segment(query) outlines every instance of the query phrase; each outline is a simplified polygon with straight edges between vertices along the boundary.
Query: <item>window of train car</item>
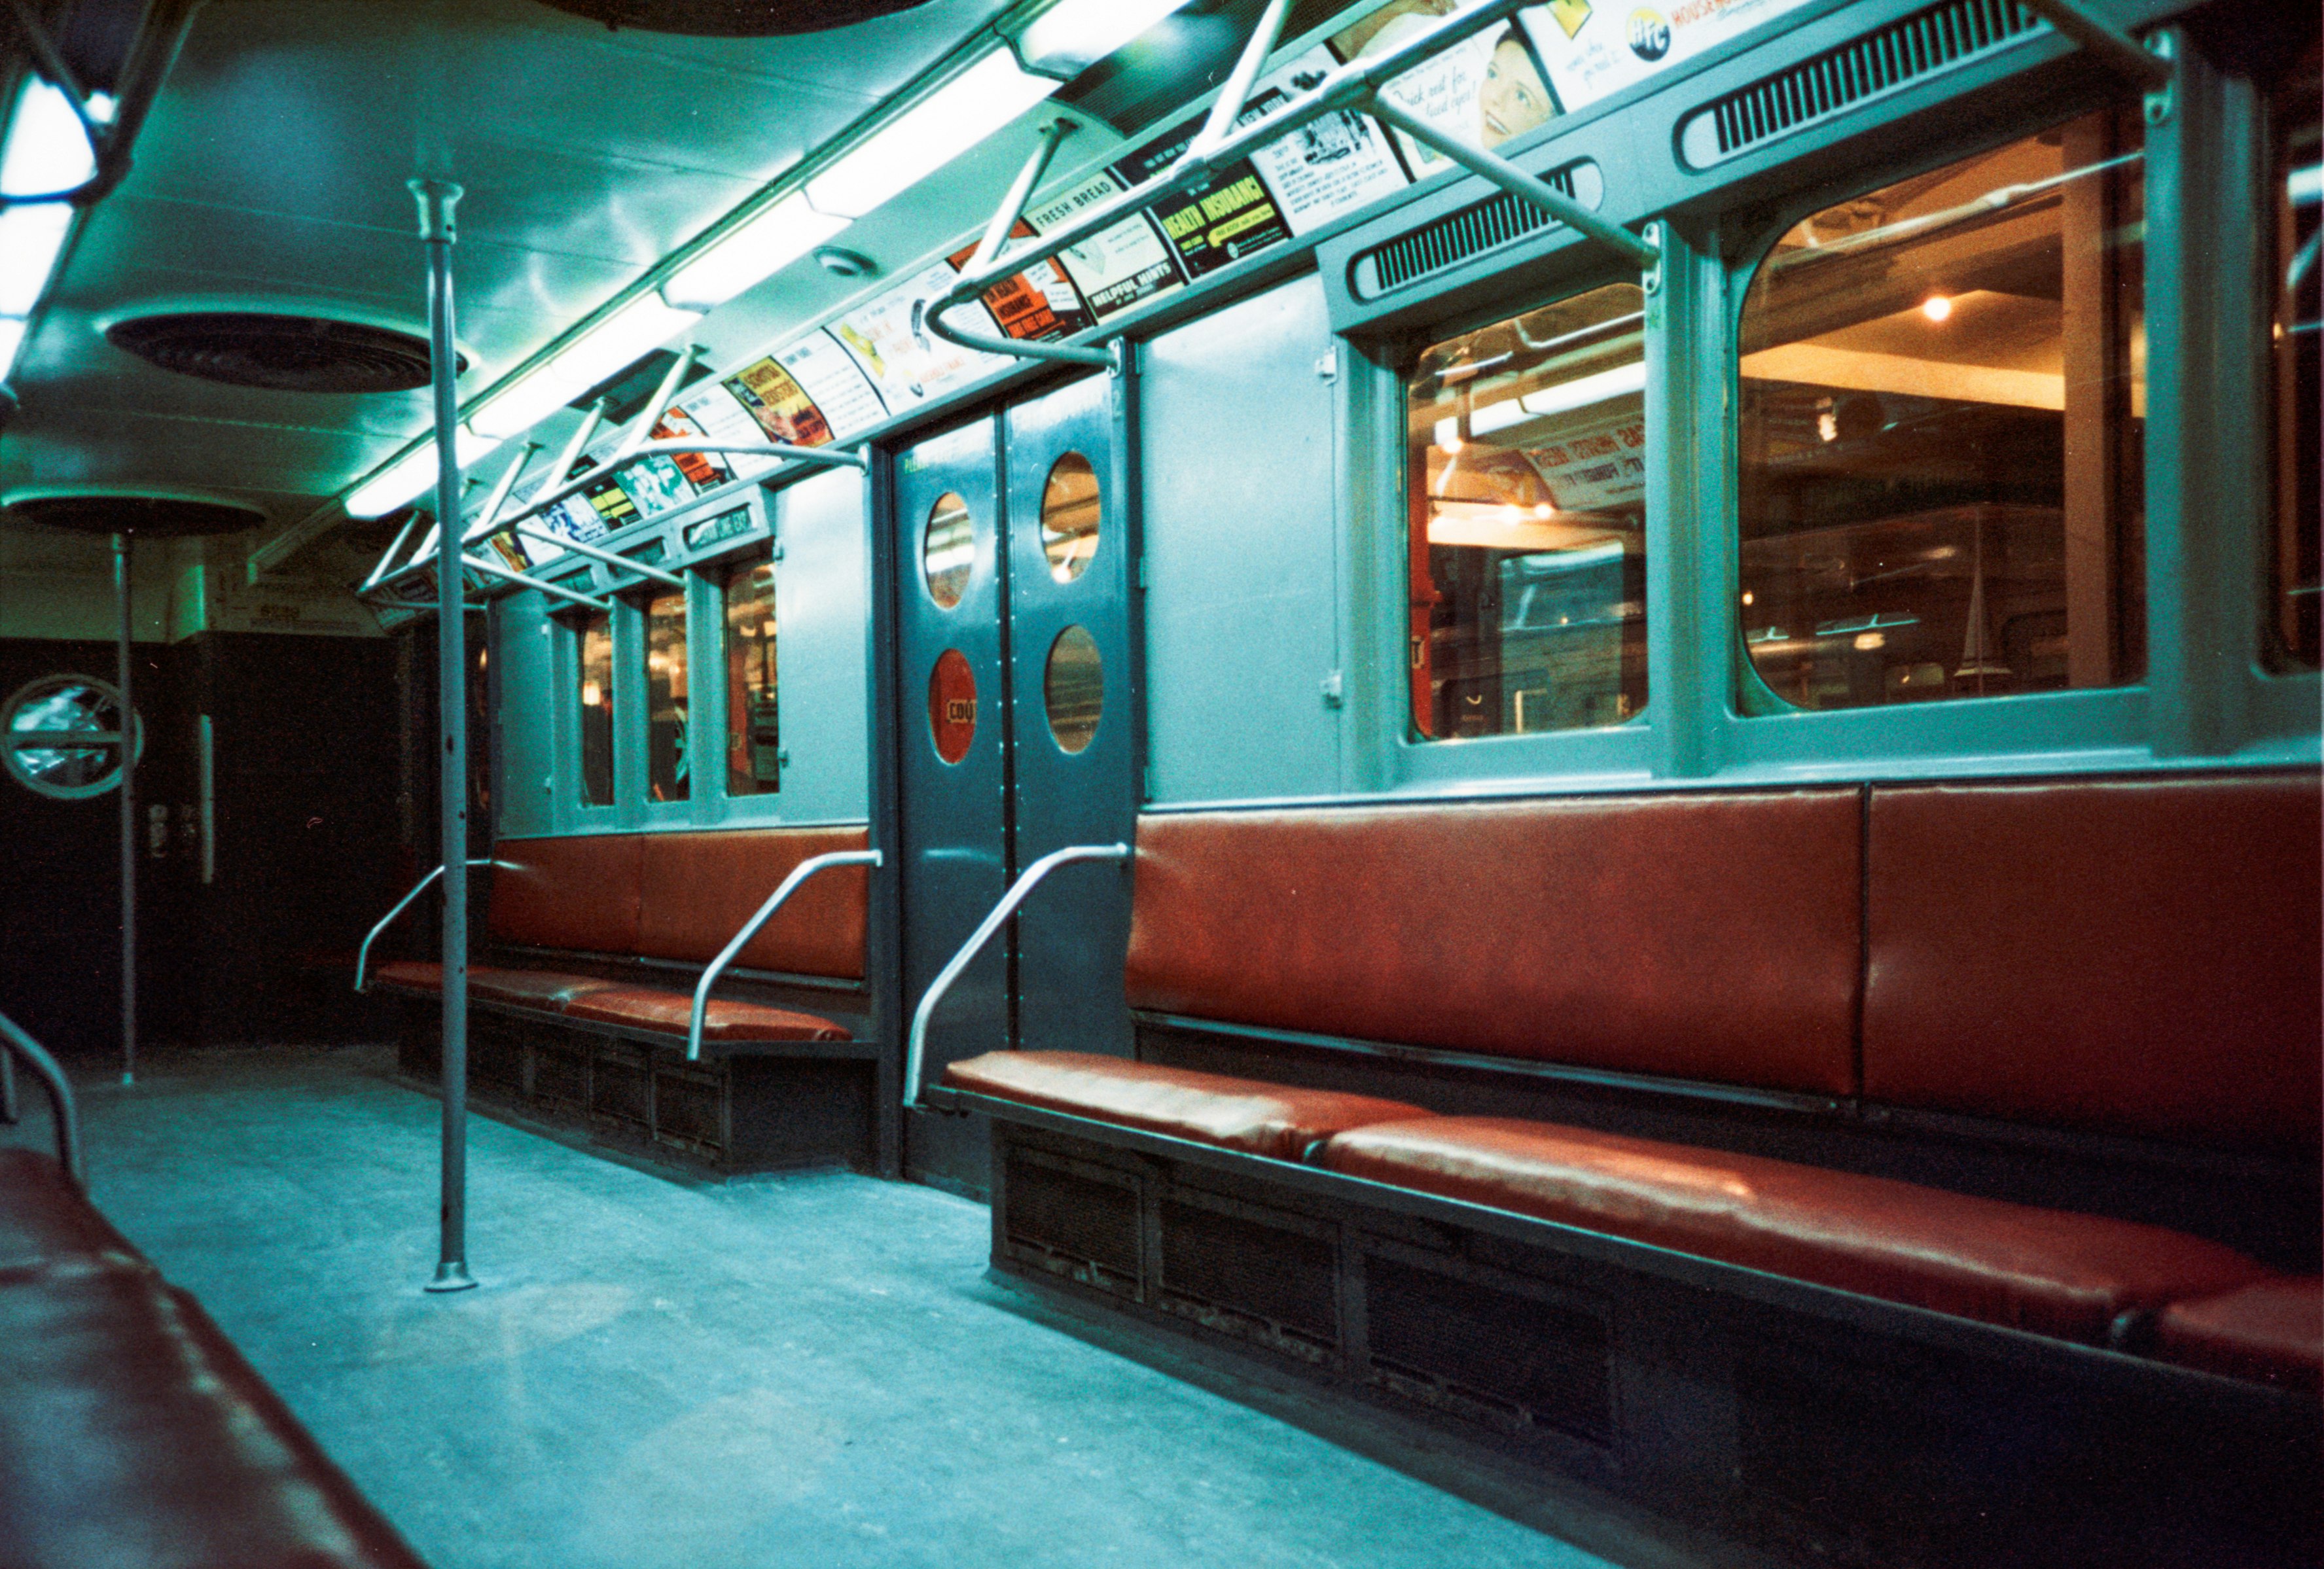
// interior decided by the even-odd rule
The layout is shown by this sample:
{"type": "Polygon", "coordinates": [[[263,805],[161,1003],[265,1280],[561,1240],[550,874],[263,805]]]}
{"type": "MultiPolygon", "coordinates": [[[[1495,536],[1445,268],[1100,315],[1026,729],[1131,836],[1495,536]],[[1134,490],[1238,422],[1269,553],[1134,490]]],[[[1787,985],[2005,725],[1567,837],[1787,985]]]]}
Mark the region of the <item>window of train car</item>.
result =
{"type": "Polygon", "coordinates": [[[1423,352],[1406,377],[1410,712],[1412,731],[1428,740],[1620,725],[1646,706],[1644,295],[1635,284],[1604,287],[1434,344],[1423,352]]]}
{"type": "Polygon", "coordinates": [[[2270,96],[2273,151],[2270,188],[2274,198],[2273,262],[2276,296],[2271,327],[2273,498],[2267,631],[2262,645],[2269,667],[2278,671],[2315,670],[2319,661],[2319,508],[2318,432],[2319,337],[2324,337],[2324,138],[2319,138],[2318,50],[2312,46],[2270,96]]]}
{"type": "Polygon", "coordinates": [[[1067,452],[1054,463],[1045,486],[1040,523],[1042,546],[1054,580],[1067,583],[1081,575],[1095,555],[1100,539],[1102,511],[1099,480],[1089,460],[1078,452],[1067,452]]]}
{"type": "Polygon", "coordinates": [[[2136,118],[2104,111],[1829,207],[1793,225],[1758,268],[1742,309],[1738,614],[1748,657],[1745,711],[1834,709],[2130,684],[2144,672],[2143,161],[2136,118]]]}
{"type": "Polygon", "coordinates": [[[726,684],[726,794],[730,797],[775,794],[780,789],[781,757],[778,689],[776,583],[774,563],[765,556],[733,563],[724,569],[722,589],[726,684]]]}
{"type": "Polygon", "coordinates": [[[583,806],[612,806],[614,802],[613,638],[611,617],[603,612],[581,617],[573,623],[576,654],[581,800],[583,806]]]}
{"type": "Polygon", "coordinates": [[[675,588],[645,601],[645,688],[647,698],[648,799],[658,803],[687,800],[690,789],[690,760],[687,748],[687,593],[675,588]]]}
{"type": "Polygon", "coordinates": [[[955,492],[946,492],[936,500],[924,528],[922,546],[922,573],[930,596],[938,606],[947,610],[956,607],[964,595],[973,566],[975,551],[974,523],[964,499],[955,492]]]}

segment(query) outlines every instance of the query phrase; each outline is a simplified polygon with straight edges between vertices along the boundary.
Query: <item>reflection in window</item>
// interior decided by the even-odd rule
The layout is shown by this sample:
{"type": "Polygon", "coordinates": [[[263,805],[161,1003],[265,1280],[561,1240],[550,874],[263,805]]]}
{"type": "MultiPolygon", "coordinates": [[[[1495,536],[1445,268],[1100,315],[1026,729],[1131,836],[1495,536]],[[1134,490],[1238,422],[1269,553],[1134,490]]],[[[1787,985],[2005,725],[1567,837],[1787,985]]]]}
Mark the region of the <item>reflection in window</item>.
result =
{"type": "Polygon", "coordinates": [[[1060,457],[1050,471],[1044,491],[1040,527],[1042,546],[1054,580],[1061,583],[1073,581],[1084,573],[1096,551],[1100,537],[1102,508],[1098,478],[1089,460],[1079,453],[1068,453],[1060,457]]]}
{"type": "Polygon", "coordinates": [[[680,589],[650,598],[646,608],[648,799],[658,803],[687,800],[689,791],[689,761],[687,749],[687,668],[686,594],[680,589]]]}
{"type": "Polygon", "coordinates": [[[578,656],[578,702],[582,798],[584,805],[612,805],[614,798],[613,774],[613,639],[609,615],[599,613],[581,618],[576,624],[578,656]]]}
{"type": "Polygon", "coordinates": [[[778,793],[780,780],[780,747],[779,721],[775,569],[770,560],[738,563],[726,570],[723,592],[727,702],[727,794],[731,797],[778,793]]]}
{"type": "Polygon", "coordinates": [[[110,685],[82,675],[60,675],[42,678],[20,689],[9,701],[0,743],[7,771],[37,794],[68,799],[86,798],[107,792],[119,784],[122,703],[118,693],[110,685]]]}
{"type": "Polygon", "coordinates": [[[1098,729],[1103,708],[1102,657],[1093,636],[1084,628],[1074,624],[1065,629],[1054,642],[1045,663],[1044,682],[1045,711],[1053,737],[1062,751],[1076,755],[1088,748],[1098,729]]]}
{"type": "Polygon", "coordinates": [[[2142,162],[2135,116],[2100,113],[1825,210],[1782,237],[1752,284],[1742,317],[1739,617],[1753,668],[1781,700],[1815,709],[2124,684],[2140,679],[2144,663],[2143,422],[2142,162]]]}
{"type": "Polygon", "coordinates": [[[975,548],[974,524],[964,497],[948,491],[936,501],[924,530],[922,555],[923,572],[931,596],[938,606],[948,610],[959,604],[973,568],[975,548]]]}
{"type": "Polygon", "coordinates": [[[1643,295],[1635,285],[1607,287],[1429,347],[1410,373],[1407,402],[1413,729],[1427,739],[1523,733],[1620,724],[1646,706],[1643,295]]]}
{"type": "Polygon", "coordinates": [[[2311,46],[2271,97],[2274,147],[2270,188],[2275,199],[2273,269],[2277,298],[2271,325],[2274,438],[2273,513],[2269,635],[2262,640],[2271,668],[2315,669],[2319,664],[2319,344],[2324,319],[2324,262],[2319,262],[2319,216],[2324,216],[2324,146],[2319,146],[2318,49],[2311,46]]]}

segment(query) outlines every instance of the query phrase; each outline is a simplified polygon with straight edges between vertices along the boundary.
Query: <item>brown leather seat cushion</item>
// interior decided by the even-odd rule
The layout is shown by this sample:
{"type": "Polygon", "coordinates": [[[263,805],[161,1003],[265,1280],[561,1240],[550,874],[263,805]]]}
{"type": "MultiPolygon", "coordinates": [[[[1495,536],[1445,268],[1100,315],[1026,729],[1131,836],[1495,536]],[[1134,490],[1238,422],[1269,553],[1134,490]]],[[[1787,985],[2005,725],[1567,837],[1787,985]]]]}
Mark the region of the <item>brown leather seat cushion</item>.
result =
{"type": "Polygon", "coordinates": [[[494,845],[488,926],[493,940],[505,944],[626,955],[638,951],[642,879],[642,835],[625,833],[502,840],[494,845]]]}
{"type": "Polygon", "coordinates": [[[2171,1305],[2161,1317],[2157,1349],[2161,1356],[2183,1364],[2235,1376],[2262,1380],[2314,1392],[2324,1381],[2324,1277],[2275,1279],[2230,1293],[2171,1305]]]}
{"type": "MultiPolygon", "coordinates": [[[[849,1031],[820,1016],[727,999],[712,998],[706,1010],[704,1040],[726,1042],[849,1040],[849,1031]]],[[[644,987],[612,987],[581,996],[564,1009],[567,1017],[684,1036],[690,1025],[692,994],[644,987]]]]}
{"type": "Polygon", "coordinates": [[[1002,1051],[955,1062],[946,1069],[942,1082],[948,1087],[1286,1161],[1300,1161],[1317,1142],[1352,1127],[1427,1115],[1420,1107],[1372,1097],[1291,1087],[1084,1053],[1002,1051]]]}
{"type": "Polygon", "coordinates": [[[1892,1104],[2171,1139],[2301,1151],[2316,1145],[2319,1118],[2319,1039],[2324,1039],[2324,802],[2315,773],[2003,785],[1875,787],[1868,816],[1868,976],[1863,1027],[1864,1094],[1892,1104]]]}
{"type": "MultiPolygon", "coordinates": [[[[867,848],[869,831],[859,825],[813,829],[768,829],[656,833],[643,836],[642,899],[636,951],[653,957],[704,963],[713,959],[799,864],[814,855],[867,848]]],[[[849,978],[862,977],[869,882],[862,867],[839,867],[820,871],[798,890],[734,960],[743,968],[849,978]]]]}
{"type": "Polygon", "coordinates": [[[1855,1021],[1860,963],[1860,794],[1852,789],[1587,796],[1403,806],[1144,814],[1139,820],[1127,995],[1135,1008],[1293,1030],[1822,1095],[1855,1094],[1855,1021]]]}
{"type": "MultiPolygon", "coordinates": [[[[617,987],[620,983],[595,977],[546,970],[516,969],[478,966],[469,971],[470,996],[475,999],[557,1012],[578,996],[617,987]]],[[[377,973],[378,983],[404,989],[436,994],[442,990],[442,974],[440,963],[401,961],[382,967],[377,973]]]]}
{"type": "Polygon", "coordinates": [[[422,1569],[419,1559],[335,1466],[192,1299],[146,1272],[63,1264],[0,1271],[0,1560],[13,1569],[422,1569]]]}
{"type": "Polygon", "coordinates": [[[1360,1128],[1333,1138],[1322,1163],[1337,1171],[1485,1205],[1916,1307],[2080,1340],[2100,1341],[2119,1312],[2239,1288],[2268,1277],[2264,1267],[2220,1245],[2157,1227],[1974,1197],[1895,1180],[1552,1124],[1488,1118],[1440,1118],[1360,1128]]]}
{"type": "Polygon", "coordinates": [[[72,1260],[135,1268],[147,1267],[134,1248],[93,1207],[55,1159],[32,1149],[0,1149],[0,1271],[72,1260]]]}

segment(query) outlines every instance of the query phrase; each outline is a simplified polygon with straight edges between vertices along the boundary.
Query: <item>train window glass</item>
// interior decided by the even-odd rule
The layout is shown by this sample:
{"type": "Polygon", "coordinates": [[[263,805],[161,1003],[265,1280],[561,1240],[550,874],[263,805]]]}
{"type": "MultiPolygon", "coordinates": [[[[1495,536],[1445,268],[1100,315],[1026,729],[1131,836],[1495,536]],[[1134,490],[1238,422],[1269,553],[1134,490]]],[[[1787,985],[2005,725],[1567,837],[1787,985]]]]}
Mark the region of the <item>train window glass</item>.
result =
{"type": "MultiPolygon", "coordinates": [[[[106,683],[76,674],[43,677],[22,687],[9,699],[5,711],[5,732],[0,732],[0,760],[17,781],[37,794],[60,799],[83,799],[104,794],[119,784],[123,702],[117,691],[106,683]]],[[[135,727],[139,754],[143,757],[144,733],[141,720],[135,727]]]]}
{"type": "Polygon", "coordinates": [[[1044,492],[1041,518],[1041,541],[1054,580],[1061,583],[1073,581],[1084,573],[1096,551],[1100,536],[1102,508],[1098,478],[1089,460],[1081,454],[1069,452],[1059,458],[1050,472],[1044,492]]]}
{"type": "Polygon", "coordinates": [[[955,492],[946,492],[936,501],[924,529],[922,561],[924,575],[931,598],[944,610],[956,607],[965,591],[974,561],[974,525],[964,499],[955,492]]]}
{"type": "Polygon", "coordinates": [[[771,561],[764,558],[733,564],[726,570],[723,589],[727,704],[727,793],[730,797],[778,793],[780,777],[775,568],[771,561]]]}
{"type": "Polygon", "coordinates": [[[1047,720],[1056,745],[1065,753],[1077,754],[1087,748],[1095,734],[1102,713],[1103,683],[1102,655],[1093,637],[1084,628],[1075,625],[1065,628],[1054,641],[1045,664],[1044,698],[1047,720]]]}
{"type": "Polygon", "coordinates": [[[647,601],[645,619],[648,768],[648,799],[654,802],[681,802],[688,797],[687,597],[683,590],[673,590],[647,601]]]}
{"type": "Polygon", "coordinates": [[[1634,284],[1605,287],[1429,346],[1407,379],[1407,464],[1412,729],[1426,739],[1536,732],[1620,724],[1646,706],[1644,297],[1634,284]]]}
{"type": "Polygon", "coordinates": [[[582,617],[575,624],[577,656],[581,803],[593,806],[612,805],[614,801],[613,647],[610,616],[601,613],[582,617]]]}
{"type": "Polygon", "coordinates": [[[1753,672],[1783,702],[1814,710],[2126,684],[2144,668],[2143,187],[2138,122],[2102,112],[1821,211],[1784,234],[1752,280],[1742,316],[1738,615],[1753,672]]]}
{"type": "Polygon", "coordinates": [[[2269,629],[2262,643],[2271,669],[2316,669],[2319,654],[2319,336],[2324,336],[2324,145],[2319,145],[2318,51],[2312,45],[2272,96],[2273,157],[2271,188],[2275,201],[2273,265],[2276,300],[2271,326],[2272,390],[2274,410],[2273,498],[2269,629]]]}

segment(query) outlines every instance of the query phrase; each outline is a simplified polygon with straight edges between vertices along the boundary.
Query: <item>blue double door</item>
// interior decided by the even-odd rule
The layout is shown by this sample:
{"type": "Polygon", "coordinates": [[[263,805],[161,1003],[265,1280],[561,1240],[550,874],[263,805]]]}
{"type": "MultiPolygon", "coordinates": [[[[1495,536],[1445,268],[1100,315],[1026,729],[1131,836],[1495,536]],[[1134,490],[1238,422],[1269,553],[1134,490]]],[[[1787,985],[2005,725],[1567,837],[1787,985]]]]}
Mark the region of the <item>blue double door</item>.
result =
{"type": "MultiPolygon", "coordinates": [[[[1136,814],[1139,698],[1133,668],[1134,475],[1128,449],[1130,384],[1120,376],[1098,373],[902,449],[892,468],[897,651],[896,691],[904,1020],[939,971],[1028,865],[1065,845],[1130,841],[1136,814]]],[[[946,996],[928,1033],[925,1074],[932,1084],[950,1061],[1010,1047],[1130,1054],[1131,1042],[1120,978],[1130,920],[1128,867],[1095,862],[1060,868],[946,996]]],[[[985,1130],[967,1119],[919,1115],[906,1124],[904,1159],[910,1174],[958,1188],[985,1188],[985,1130]]]]}

